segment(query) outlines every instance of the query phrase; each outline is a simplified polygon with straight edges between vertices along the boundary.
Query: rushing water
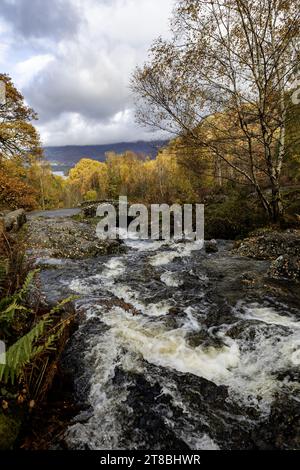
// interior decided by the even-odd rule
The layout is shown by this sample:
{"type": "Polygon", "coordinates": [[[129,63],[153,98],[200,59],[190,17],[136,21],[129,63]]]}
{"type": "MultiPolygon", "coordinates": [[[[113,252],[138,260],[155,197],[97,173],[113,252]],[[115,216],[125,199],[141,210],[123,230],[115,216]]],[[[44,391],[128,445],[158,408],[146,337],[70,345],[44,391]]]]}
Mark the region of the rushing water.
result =
{"type": "Polygon", "coordinates": [[[220,253],[209,255],[196,244],[129,241],[127,254],[116,257],[82,261],[48,260],[49,267],[42,274],[46,293],[54,300],[70,293],[79,294],[77,308],[81,315],[80,327],[74,336],[65,360],[74,377],[77,400],[82,403],[83,410],[68,429],[65,438],[69,449],[203,449],[266,448],[274,446],[273,437],[266,437],[269,420],[275,403],[287,399],[291,407],[299,410],[299,384],[296,380],[300,362],[300,316],[292,293],[282,298],[276,290],[265,286],[264,278],[269,263],[242,258],[232,255],[230,243],[220,242],[220,253]]]}

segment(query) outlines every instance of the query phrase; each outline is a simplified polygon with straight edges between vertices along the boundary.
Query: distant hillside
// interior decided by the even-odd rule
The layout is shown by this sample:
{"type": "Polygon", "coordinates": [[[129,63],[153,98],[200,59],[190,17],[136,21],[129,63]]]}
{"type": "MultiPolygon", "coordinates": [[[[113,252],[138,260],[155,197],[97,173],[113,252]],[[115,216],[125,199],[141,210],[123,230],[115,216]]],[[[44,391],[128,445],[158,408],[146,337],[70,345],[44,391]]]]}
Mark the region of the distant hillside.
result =
{"type": "Polygon", "coordinates": [[[89,158],[101,161],[105,161],[105,154],[110,151],[120,154],[126,151],[132,151],[138,154],[144,154],[153,158],[157,155],[157,151],[163,146],[166,145],[167,141],[152,141],[150,142],[142,141],[127,143],[120,143],[104,145],[84,146],[72,146],[50,147],[44,147],[45,156],[48,161],[72,166],[78,162],[82,158],[89,158]]]}

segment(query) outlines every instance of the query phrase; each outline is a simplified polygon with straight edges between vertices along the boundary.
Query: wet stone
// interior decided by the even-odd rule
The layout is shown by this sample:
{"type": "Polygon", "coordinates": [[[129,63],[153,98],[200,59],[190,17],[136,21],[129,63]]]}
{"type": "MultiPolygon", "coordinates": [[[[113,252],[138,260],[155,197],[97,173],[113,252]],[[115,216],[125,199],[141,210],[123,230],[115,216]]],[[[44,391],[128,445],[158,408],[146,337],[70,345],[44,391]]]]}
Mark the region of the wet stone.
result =
{"type": "Polygon", "coordinates": [[[206,253],[217,253],[219,251],[218,244],[216,240],[205,241],[205,249],[206,253]]]}

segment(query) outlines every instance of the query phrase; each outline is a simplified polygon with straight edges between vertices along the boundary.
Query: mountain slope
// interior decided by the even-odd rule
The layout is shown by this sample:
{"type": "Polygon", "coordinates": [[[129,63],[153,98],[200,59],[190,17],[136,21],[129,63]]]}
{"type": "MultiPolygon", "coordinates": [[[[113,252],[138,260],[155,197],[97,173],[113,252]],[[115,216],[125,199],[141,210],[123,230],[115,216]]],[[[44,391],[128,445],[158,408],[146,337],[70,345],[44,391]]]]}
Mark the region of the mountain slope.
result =
{"type": "Polygon", "coordinates": [[[124,142],[114,144],[87,146],[72,146],[50,147],[44,147],[45,156],[48,161],[62,164],[71,165],[75,164],[82,158],[89,158],[101,161],[105,161],[105,154],[111,151],[119,154],[129,150],[139,154],[143,154],[153,158],[157,155],[158,150],[165,145],[166,145],[167,141],[151,141],[149,142],[143,141],[142,141],[128,143],[124,142]]]}

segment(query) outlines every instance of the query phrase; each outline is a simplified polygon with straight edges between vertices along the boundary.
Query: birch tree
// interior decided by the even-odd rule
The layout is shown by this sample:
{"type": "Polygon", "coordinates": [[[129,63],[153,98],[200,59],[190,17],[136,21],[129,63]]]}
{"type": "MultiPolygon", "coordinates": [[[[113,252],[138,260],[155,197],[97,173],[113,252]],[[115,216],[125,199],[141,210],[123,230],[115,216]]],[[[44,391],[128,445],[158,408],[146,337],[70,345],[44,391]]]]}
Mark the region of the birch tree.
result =
{"type": "Polygon", "coordinates": [[[246,182],[254,187],[260,202],[272,222],[278,222],[283,214],[280,179],[288,147],[286,139],[286,127],[294,106],[291,97],[295,75],[298,69],[299,57],[299,1],[283,0],[179,0],[176,5],[172,22],[172,39],[168,41],[158,39],[151,48],[148,62],[136,70],[132,82],[132,88],[137,97],[137,119],[140,123],[178,135],[192,148],[202,149],[207,152],[218,162],[225,162],[239,181],[246,182]]]}

